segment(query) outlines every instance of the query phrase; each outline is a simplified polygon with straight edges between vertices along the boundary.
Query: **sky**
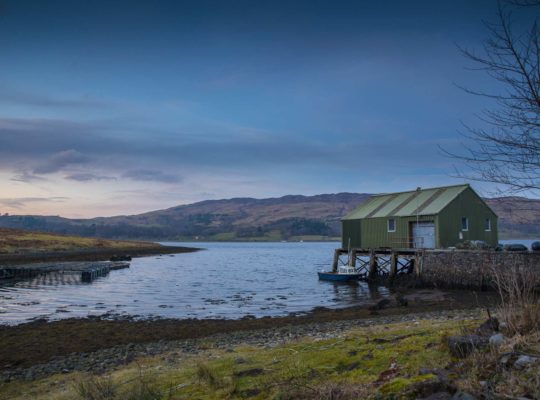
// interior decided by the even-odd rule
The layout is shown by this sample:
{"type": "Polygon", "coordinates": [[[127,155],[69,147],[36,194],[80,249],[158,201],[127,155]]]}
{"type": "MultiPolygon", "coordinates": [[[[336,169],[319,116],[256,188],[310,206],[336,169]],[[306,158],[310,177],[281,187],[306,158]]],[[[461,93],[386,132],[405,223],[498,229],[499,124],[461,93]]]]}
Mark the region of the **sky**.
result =
{"type": "MultiPolygon", "coordinates": [[[[39,214],[84,217],[132,214],[210,199],[347,192],[378,193],[465,182],[453,176],[456,161],[443,155],[439,147],[452,151],[463,149],[463,124],[479,126],[478,113],[490,106],[488,100],[467,94],[458,87],[493,90],[495,84],[481,72],[473,71],[457,46],[477,50],[489,35],[482,21],[496,20],[497,0],[414,1],[323,1],[311,0],[235,1],[58,1],[0,0],[0,213],[39,214]]],[[[494,188],[476,183],[472,185],[483,195],[494,188]]]]}

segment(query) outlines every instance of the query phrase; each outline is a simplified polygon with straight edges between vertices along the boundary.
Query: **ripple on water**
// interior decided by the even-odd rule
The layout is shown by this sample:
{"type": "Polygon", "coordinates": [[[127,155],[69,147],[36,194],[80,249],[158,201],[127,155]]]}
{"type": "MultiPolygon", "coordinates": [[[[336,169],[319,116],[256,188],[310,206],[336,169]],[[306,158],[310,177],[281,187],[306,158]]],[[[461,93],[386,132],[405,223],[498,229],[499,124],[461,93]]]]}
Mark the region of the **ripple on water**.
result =
{"type": "Polygon", "coordinates": [[[308,311],[315,307],[339,307],[372,303],[372,299],[387,296],[389,292],[384,288],[369,289],[363,282],[357,285],[342,285],[318,281],[316,272],[331,265],[335,243],[200,243],[205,251],[167,256],[138,258],[133,260],[130,269],[115,271],[89,284],[83,284],[74,277],[43,276],[33,280],[0,285],[0,309],[2,323],[12,324],[39,318],[55,319],[93,315],[126,315],[138,318],[158,317],[241,318],[247,315],[264,316],[286,315],[308,311]]]}

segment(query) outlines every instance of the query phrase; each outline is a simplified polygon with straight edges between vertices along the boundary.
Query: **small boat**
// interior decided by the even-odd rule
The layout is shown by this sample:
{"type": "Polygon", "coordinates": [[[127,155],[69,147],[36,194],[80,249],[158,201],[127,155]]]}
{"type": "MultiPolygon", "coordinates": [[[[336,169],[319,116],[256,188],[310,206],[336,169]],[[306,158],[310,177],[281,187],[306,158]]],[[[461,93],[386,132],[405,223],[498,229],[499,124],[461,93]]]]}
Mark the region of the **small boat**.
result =
{"type": "Polygon", "coordinates": [[[364,276],[360,273],[352,266],[339,266],[337,272],[318,272],[319,280],[334,281],[346,281],[357,280],[364,276]]]}

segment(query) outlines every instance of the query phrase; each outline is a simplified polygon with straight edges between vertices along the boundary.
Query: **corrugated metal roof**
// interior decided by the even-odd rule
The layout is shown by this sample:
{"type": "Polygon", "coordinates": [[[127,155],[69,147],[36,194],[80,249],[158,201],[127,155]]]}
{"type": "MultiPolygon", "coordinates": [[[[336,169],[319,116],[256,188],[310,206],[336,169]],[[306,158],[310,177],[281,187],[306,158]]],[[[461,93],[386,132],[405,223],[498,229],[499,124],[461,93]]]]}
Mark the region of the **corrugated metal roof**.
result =
{"type": "Polygon", "coordinates": [[[404,192],[375,195],[343,218],[344,220],[371,218],[398,216],[431,215],[437,214],[462,192],[469,187],[469,184],[461,185],[433,188],[404,192]]]}

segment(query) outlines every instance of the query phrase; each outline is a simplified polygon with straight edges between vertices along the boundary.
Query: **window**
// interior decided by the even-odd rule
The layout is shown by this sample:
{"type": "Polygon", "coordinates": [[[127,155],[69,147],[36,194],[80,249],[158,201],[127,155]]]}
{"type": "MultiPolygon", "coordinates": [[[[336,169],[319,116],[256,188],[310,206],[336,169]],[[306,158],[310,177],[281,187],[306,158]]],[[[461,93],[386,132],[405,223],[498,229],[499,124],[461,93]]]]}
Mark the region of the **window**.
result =
{"type": "Polygon", "coordinates": [[[467,217],[462,217],[461,222],[461,230],[464,231],[468,231],[469,227],[469,222],[467,217]]]}
{"type": "Polygon", "coordinates": [[[394,232],[396,231],[396,227],[395,220],[394,218],[390,218],[389,220],[388,218],[387,224],[388,232],[394,232]]]}
{"type": "Polygon", "coordinates": [[[490,218],[486,218],[485,221],[484,228],[485,226],[485,231],[491,231],[491,220],[490,218]]]}

